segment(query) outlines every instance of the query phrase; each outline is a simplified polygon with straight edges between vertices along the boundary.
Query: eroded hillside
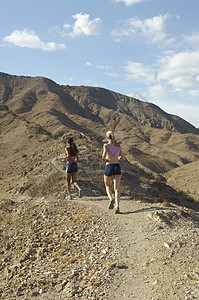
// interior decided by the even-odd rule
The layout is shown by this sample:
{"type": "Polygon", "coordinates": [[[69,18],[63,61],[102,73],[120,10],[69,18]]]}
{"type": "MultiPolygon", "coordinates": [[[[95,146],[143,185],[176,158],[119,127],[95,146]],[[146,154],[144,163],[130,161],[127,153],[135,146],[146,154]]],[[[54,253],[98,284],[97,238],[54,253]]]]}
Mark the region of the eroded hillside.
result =
{"type": "MultiPolygon", "coordinates": [[[[1,111],[1,175],[2,191],[7,194],[13,193],[35,193],[35,189],[39,194],[48,193],[48,187],[45,192],[46,180],[55,183],[49,187],[53,190],[65,191],[64,174],[52,167],[51,161],[64,151],[64,143],[67,136],[74,136],[80,149],[80,170],[79,175],[85,190],[89,193],[104,193],[104,189],[102,177],[104,167],[100,160],[104,136],[107,129],[111,129],[115,131],[117,139],[120,141],[127,160],[122,163],[123,173],[122,192],[131,196],[139,194],[144,199],[161,198],[162,201],[168,198],[178,199],[178,193],[189,191],[193,197],[192,186],[180,189],[176,192],[177,187],[172,184],[172,174],[169,178],[172,187],[168,187],[164,178],[166,173],[186,165],[185,172],[199,157],[199,140],[198,129],[178,117],[169,115],[153,104],[145,102],[109,91],[102,88],[61,86],[46,78],[39,77],[35,78],[9,75],[1,73],[0,79],[1,111]],[[162,183],[155,184],[157,180],[162,183]]],[[[58,169],[63,168],[59,164],[58,169]]],[[[193,181],[197,180],[195,175],[193,181]]]]}
{"type": "Polygon", "coordinates": [[[12,299],[53,299],[57,298],[64,299],[119,299],[123,297],[139,299],[184,299],[184,295],[197,297],[198,291],[196,284],[198,280],[198,210],[199,206],[198,181],[199,143],[198,129],[181,119],[167,114],[154,105],[100,88],[60,86],[48,79],[14,76],[0,73],[0,155],[1,159],[0,182],[1,193],[0,200],[0,227],[2,248],[0,252],[0,297],[12,299]],[[115,215],[107,209],[107,200],[103,181],[104,165],[101,160],[102,148],[106,130],[114,129],[116,137],[120,142],[126,158],[121,164],[122,170],[121,193],[121,215],[115,215]],[[80,152],[78,179],[84,195],[83,199],[77,199],[76,190],[72,190],[75,201],[66,201],[64,165],[58,157],[64,152],[65,142],[68,136],[73,136],[80,152]]]}

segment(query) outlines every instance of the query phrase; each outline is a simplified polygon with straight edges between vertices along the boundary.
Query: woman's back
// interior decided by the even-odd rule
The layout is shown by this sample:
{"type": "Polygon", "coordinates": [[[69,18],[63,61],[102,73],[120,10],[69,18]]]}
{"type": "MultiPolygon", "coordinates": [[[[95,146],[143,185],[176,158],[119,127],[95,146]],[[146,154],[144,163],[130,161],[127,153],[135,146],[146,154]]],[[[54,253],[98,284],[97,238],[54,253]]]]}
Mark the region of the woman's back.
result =
{"type": "Polygon", "coordinates": [[[106,145],[106,163],[109,164],[113,164],[118,163],[118,158],[120,155],[120,146],[115,146],[114,144],[110,143],[106,145]]]}
{"type": "Polygon", "coordinates": [[[116,157],[116,156],[118,157],[120,153],[120,147],[118,146],[113,145],[115,144],[109,143],[107,149],[108,147],[107,152],[107,157],[111,157],[112,156],[116,157]]]}

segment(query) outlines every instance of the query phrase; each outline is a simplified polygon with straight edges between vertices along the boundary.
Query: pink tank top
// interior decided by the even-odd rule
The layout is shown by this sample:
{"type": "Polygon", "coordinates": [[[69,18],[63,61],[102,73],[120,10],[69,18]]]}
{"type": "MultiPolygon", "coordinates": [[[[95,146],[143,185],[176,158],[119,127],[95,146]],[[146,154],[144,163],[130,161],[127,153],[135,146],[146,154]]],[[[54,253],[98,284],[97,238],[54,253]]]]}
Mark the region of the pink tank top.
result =
{"type": "Polygon", "coordinates": [[[113,145],[115,144],[110,143],[108,144],[107,157],[114,156],[119,156],[120,151],[120,147],[118,146],[113,145]]]}

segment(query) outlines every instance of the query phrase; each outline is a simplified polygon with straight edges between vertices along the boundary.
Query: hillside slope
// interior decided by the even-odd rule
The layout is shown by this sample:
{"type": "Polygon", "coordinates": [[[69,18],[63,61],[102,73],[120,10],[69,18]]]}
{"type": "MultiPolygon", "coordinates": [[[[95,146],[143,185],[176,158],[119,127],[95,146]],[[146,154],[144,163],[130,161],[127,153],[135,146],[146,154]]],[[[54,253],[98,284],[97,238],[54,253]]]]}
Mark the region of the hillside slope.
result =
{"type": "Polygon", "coordinates": [[[165,174],[165,176],[169,185],[173,186],[175,189],[182,190],[187,193],[199,202],[199,189],[198,185],[199,171],[199,161],[197,161],[175,169],[165,174]]]}
{"type": "Polygon", "coordinates": [[[64,141],[63,137],[74,136],[83,156],[80,161],[82,165],[82,172],[80,176],[84,177],[88,188],[91,177],[94,191],[97,187],[101,192],[103,188],[103,182],[97,185],[98,179],[93,180],[93,176],[101,176],[103,166],[100,162],[102,145],[106,130],[115,130],[116,138],[120,141],[127,160],[122,166],[124,171],[123,181],[129,188],[129,193],[135,190],[142,194],[147,194],[147,188],[151,189],[150,181],[158,175],[162,176],[173,169],[186,165],[189,169],[189,164],[199,159],[199,140],[198,129],[182,119],[176,116],[169,115],[153,104],[125,96],[102,88],[61,86],[49,79],[41,77],[35,77],[13,76],[8,74],[0,73],[0,97],[1,101],[0,116],[1,134],[0,132],[1,146],[0,152],[2,160],[2,175],[1,180],[2,184],[7,191],[13,187],[16,191],[25,191],[30,178],[34,172],[41,172],[44,162],[57,156],[64,148],[64,141]],[[88,167],[88,162],[92,162],[93,168],[88,167]],[[13,177],[18,179],[13,184],[13,177]],[[142,171],[147,175],[141,176],[142,171]],[[144,189],[145,184],[150,185],[144,189]],[[9,182],[10,186],[5,185],[9,182]]]}
{"type": "Polygon", "coordinates": [[[150,103],[131,98],[102,88],[61,86],[46,78],[38,77],[33,78],[29,77],[16,76],[0,73],[0,95],[1,103],[5,104],[11,112],[28,121],[38,124],[54,136],[60,136],[68,132],[79,131],[80,133],[93,135],[102,140],[107,129],[114,130],[124,147],[130,161],[135,161],[156,173],[168,171],[173,168],[198,159],[199,131],[193,126],[179,117],[167,114],[158,107],[150,103]]]}

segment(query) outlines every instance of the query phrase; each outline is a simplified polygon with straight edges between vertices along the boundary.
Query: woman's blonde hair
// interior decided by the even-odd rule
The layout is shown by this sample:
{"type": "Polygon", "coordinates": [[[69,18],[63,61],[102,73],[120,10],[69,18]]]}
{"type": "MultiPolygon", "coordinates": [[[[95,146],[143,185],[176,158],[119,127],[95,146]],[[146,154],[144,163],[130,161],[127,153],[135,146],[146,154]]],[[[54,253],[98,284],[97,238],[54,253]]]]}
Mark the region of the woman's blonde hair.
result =
{"type": "Polygon", "coordinates": [[[111,131],[107,131],[106,133],[106,137],[110,139],[112,143],[116,146],[120,146],[120,145],[115,139],[114,133],[111,131]]]}

